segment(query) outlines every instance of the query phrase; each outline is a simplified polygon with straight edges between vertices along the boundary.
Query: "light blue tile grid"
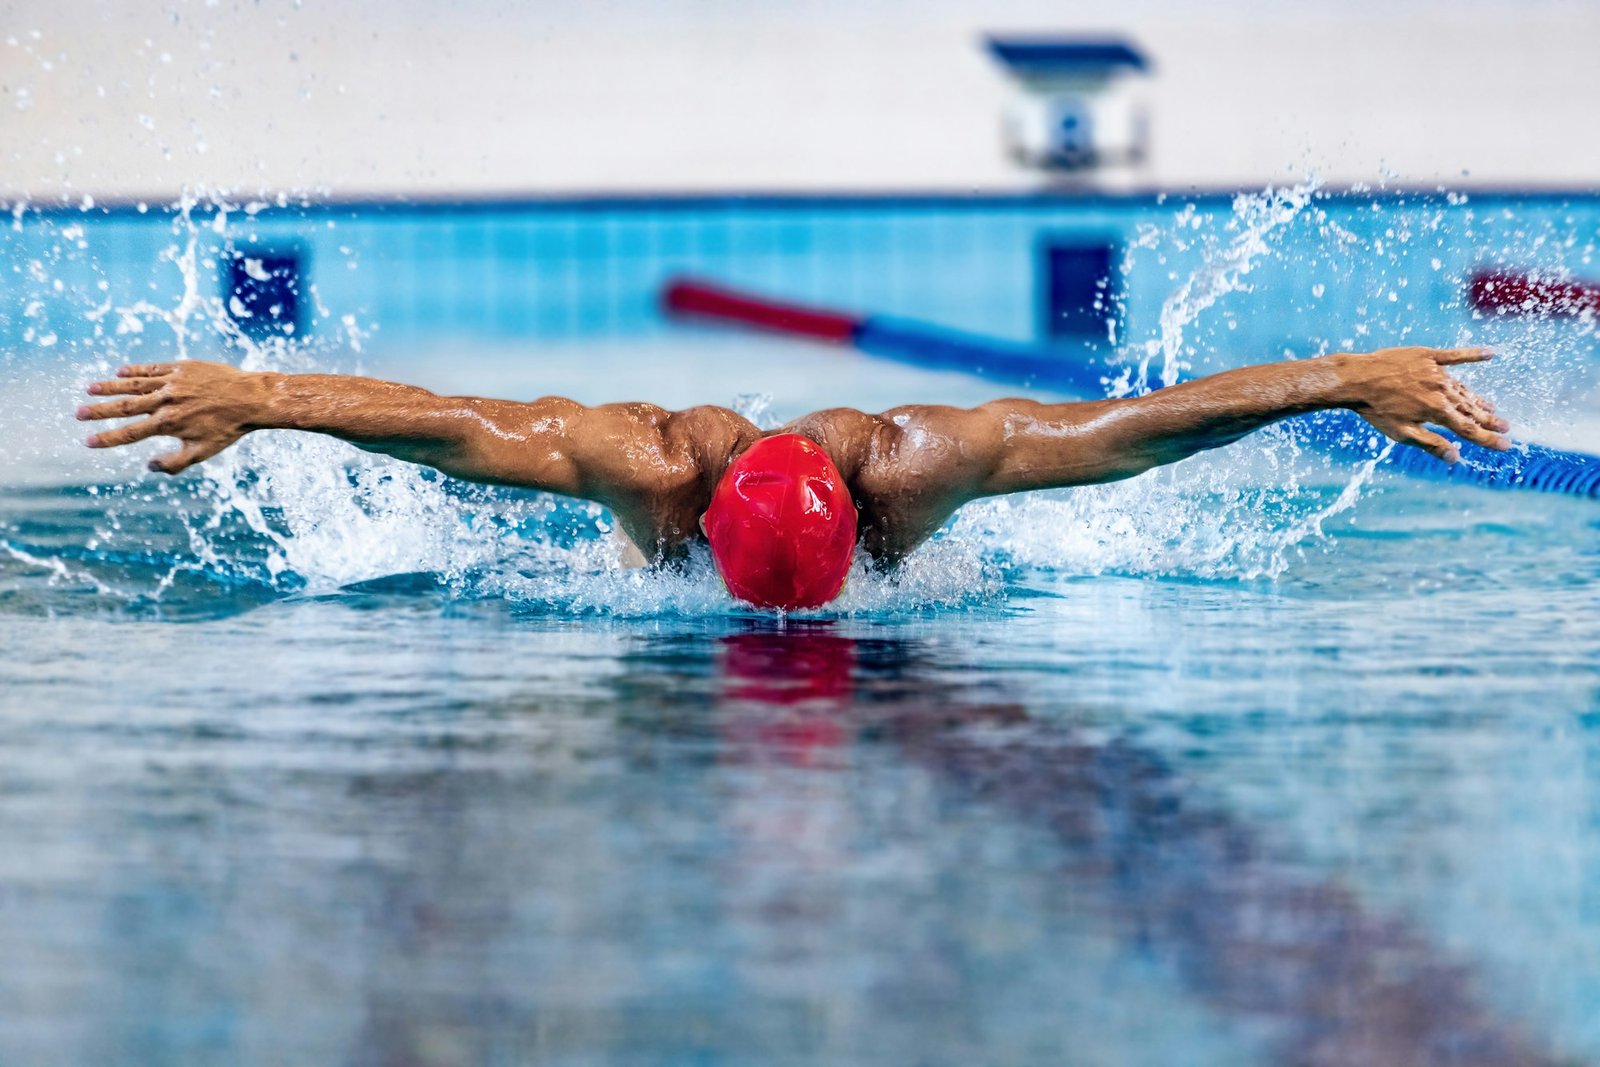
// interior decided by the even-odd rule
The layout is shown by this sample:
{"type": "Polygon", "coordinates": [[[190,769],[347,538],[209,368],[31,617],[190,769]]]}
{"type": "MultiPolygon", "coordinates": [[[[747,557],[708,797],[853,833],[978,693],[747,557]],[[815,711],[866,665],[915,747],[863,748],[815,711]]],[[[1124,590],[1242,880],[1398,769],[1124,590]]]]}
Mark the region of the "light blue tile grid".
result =
{"type": "MultiPolygon", "coordinates": [[[[1163,311],[1191,283],[1190,301],[1201,301],[1244,238],[1226,200],[1199,204],[1199,229],[1174,224],[1184,202],[1043,199],[818,201],[653,201],[484,207],[284,210],[231,218],[219,234],[204,213],[195,216],[200,286],[210,295],[221,291],[219,264],[227,246],[247,243],[294,245],[306,256],[313,336],[331,336],[347,317],[386,345],[457,336],[566,341],[683,330],[659,311],[660,288],[674,276],[695,276],[781,297],[859,312],[900,316],[1019,341],[1042,337],[1040,249],[1051,239],[1108,239],[1128,249],[1123,339],[1139,345],[1161,338],[1163,311]],[[1134,247],[1140,226],[1155,227],[1156,237],[1134,247]]],[[[1471,318],[1461,303],[1465,280],[1478,266],[1501,265],[1595,273],[1600,201],[1365,202],[1353,198],[1322,201],[1270,238],[1274,251],[1253,257],[1185,330],[1184,341],[1224,362],[1362,343],[1363,339],[1450,330],[1471,318]]],[[[0,229],[0,337],[11,352],[30,350],[52,335],[58,345],[109,345],[128,353],[170,342],[170,332],[155,322],[142,334],[118,333],[118,307],[176,307],[183,281],[171,258],[190,234],[167,214],[26,216],[20,226],[0,229]]]]}

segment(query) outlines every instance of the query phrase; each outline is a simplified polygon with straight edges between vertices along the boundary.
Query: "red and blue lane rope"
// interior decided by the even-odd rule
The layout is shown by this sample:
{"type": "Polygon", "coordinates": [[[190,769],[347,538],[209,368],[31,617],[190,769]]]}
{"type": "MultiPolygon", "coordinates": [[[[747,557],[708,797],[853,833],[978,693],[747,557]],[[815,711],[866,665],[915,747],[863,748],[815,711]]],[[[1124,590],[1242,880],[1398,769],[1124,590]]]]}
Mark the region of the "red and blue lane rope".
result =
{"type": "MultiPolygon", "coordinates": [[[[910,320],[878,315],[857,316],[743,293],[703,281],[682,279],[669,283],[662,293],[663,308],[671,315],[736,323],[762,330],[853,348],[865,354],[928,369],[960,371],[992,380],[1091,397],[1104,395],[1106,376],[1101,368],[1033,346],[965,333],[910,320]]],[[[1520,441],[1508,453],[1489,450],[1443,431],[1460,448],[1461,462],[1449,465],[1418,449],[1396,448],[1383,457],[1382,464],[1413,476],[1498,489],[1518,489],[1600,499],[1600,457],[1520,441]]],[[[1354,458],[1372,458],[1376,430],[1351,411],[1330,411],[1308,416],[1312,442],[1324,450],[1354,458]]],[[[1559,301],[1554,310],[1564,312],[1583,305],[1591,288],[1564,282],[1559,292],[1522,279],[1522,289],[1510,275],[1479,275],[1473,291],[1495,281],[1485,291],[1523,309],[1559,301]]],[[[1600,302],[1600,288],[1590,294],[1600,302]]]]}

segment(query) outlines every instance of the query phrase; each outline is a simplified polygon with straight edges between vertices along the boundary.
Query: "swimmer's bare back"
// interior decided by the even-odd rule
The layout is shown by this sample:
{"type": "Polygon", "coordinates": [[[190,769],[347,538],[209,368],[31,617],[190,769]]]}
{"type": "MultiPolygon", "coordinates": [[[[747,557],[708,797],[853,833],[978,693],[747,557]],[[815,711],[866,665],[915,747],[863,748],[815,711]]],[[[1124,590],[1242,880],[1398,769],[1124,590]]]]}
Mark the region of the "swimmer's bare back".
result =
{"type": "Polygon", "coordinates": [[[609,508],[646,557],[668,558],[700,535],[699,521],[724,470],[752,441],[785,431],[807,436],[826,451],[846,480],[858,507],[863,550],[882,563],[897,562],[934,532],[964,503],[980,497],[1119,480],[1231,442],[1284,417],[1335,407],[1356,411],[1389,437],[1455,463],[1456,446],[1427,427],[1440,426],[1486,448],[1506,450],[1508,425],[1489,403],[1448,374],[1446,367],[1490,359],[1486,350],[1404,347],[1234,369],[1132,398],[1047,404],[1025,399],[999,399],[971,409],[915,404],[873,415],[844,408],[814,412],[774,431],[763,431],[729,409],[709,406],[670,411],[644,402],[586,406],[554,396],[527,402],[436,395],[423,389],[356,376],[246,372],[218,363],[187,361],[122,367],[116,379],[90,384],[88,393],[118,397],[78,409],[78,419],[136,419],[88,438],[90,447],[118,447],[158,435],[179,439],[180,448],[150,461],[151,470],[174,474],[215,455],[255,430],[288,429],[322,433],[466,480],[542,490],[597,502],[609,508]]]}

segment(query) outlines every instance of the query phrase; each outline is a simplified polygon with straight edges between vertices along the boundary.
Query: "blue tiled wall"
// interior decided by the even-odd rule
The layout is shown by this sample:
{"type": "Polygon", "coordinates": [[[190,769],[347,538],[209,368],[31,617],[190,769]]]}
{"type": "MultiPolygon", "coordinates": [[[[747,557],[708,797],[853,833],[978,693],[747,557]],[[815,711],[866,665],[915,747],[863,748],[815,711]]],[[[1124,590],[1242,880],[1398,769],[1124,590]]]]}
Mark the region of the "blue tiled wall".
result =
{"type": "MultiPolygon", "coordinates": [[[[175,308],[184,290],[172,256],[194,237],[203,296],[219,293],[219,259],[233,243],[295,241],[309,251],[310,336],[330,336],[347,315],[364,329],[378,326],[377,345],[459,336],[553,340],[637,336],[675,328],[658,313],[658,295],[665,280],[683,273],[842,309],[904,316],[1015,340],[1039,340],[1039,244],[1054,235],[1102,235],[1128,246],[1150,226],[1156,237],[1128,253],[1123,338],[1138,344],[1158,336],[1162,304],[1191,276],[1244,239],[1228,197],[960,197],[655,199],[411,206],[330,204],[230,213],[219,226],[211,209],[195,209],[190,225],[164,210],[22,211],[0,233],[0,345],[15,355],[45,344],[110,347],[120,354],[171,344],[171,331],[148,323],[144,334],[118,333],[118,307],[175,308]]],[[[1257,358],[1421,327],[1436,334],[1463,322],[1462,285],[1472,270],[1487,263],[1591,271],[1600,224],[1600,194],[1528,197],[1500,193],[1463,202],[1441,196],[1330,197],[1313,201],[1252,260],[1247,290],[1224,295],[1188,330],[1191,342],[1257,358]]]]}

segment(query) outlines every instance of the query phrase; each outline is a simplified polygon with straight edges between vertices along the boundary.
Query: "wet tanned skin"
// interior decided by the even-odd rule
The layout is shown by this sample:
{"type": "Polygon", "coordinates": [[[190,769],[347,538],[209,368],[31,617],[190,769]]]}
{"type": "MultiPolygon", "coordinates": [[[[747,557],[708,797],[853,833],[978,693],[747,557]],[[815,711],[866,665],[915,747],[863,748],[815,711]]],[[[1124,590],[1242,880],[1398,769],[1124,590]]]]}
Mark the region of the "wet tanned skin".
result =
{"type": "Polygon", "coordinates": [[[883,564],[896,563],[940,527],[965,502],[990,495],[1115,481],[1229,443],[1284,417],[1335,407],[1354,410],[1391,438],[1455,463],[1457,448],[1426,426],[1440,426],[1485,447],[1504,451],[1508,426],[1491,404],[1450,376],[1446,367],[1490,359],[1487,350],[1402,347],[1236,369],[1132,398],[1051,404],[1007,398],[969,409],[915,404],[873,415],[846,408],[818,411],[766,432],[727,408],[704,406],[674,412],[644,402],[586,406],[555,396],[527,402],[440,396],[419,388],[359,377],[245,372],[223,364],[193,361],[122,367],[116,379],[91,384],[89,394],[114,398],[78,409],[80,420],[136,419],[88,438],[90,447],[119,447],[154,436],[177,437],[180,448],[150,461],[151,470],[174,474],[211,457],[258,429],[290,429],[322,433],[466,480],[536,489],[595,501],[609,508],[646,558],[669,559],[700,535],[699,522],[726,467],[755,440],[775,433],[800,433],[824,448],[839,469],[857,502],[863,550],[883,564]]]}

